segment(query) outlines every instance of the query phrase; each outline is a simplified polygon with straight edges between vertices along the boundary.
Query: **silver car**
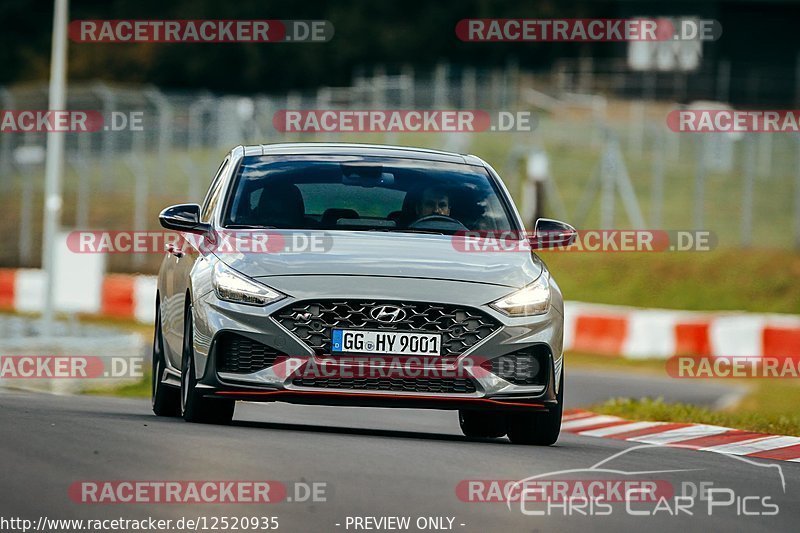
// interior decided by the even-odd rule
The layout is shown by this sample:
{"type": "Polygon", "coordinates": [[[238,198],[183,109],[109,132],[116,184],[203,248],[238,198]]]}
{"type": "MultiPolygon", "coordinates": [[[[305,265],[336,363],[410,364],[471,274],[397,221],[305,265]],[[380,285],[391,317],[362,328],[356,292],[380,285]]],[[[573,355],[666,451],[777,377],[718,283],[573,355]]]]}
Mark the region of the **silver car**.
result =
{"type": "Polygon", "coordinates": [[[532,237],[525,234],[523,222],[498,174],[479,157],[413,148],[349,144],[293,143],[236,147],[223,159],[202,206],[188,203],[167,208],[160,215],[161,226],[175,231],[159,272],[153,356],[152,407],[158,416],[182,416],[190,422],[230,423],[237,400],[336,405],[445,409],[458,411],[461,428],[467,437],[509,437],[513,443],[549,445],[558,439],[564,398],[563,337],[563,299],[556,282],[534,251],[548,234],[547,244],[571,244],[576,231],[567,224],[539,218],[532,237]]]}

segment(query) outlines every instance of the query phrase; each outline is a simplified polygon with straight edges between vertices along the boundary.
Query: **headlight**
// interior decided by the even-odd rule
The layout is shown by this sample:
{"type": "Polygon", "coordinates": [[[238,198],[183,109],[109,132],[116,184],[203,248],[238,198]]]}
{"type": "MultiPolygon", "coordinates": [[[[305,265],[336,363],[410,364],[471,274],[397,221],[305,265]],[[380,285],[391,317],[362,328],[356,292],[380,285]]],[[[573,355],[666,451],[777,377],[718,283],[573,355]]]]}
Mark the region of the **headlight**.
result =
{"type": "Polygon", "coordinates": [[[219,299],[231,302],[253,305],[263,306],[282,299],[285,295],[253,280],[229,268],[220,261],[216,265],[214,269],[213,284],[216,294],[219,299]]]}
{"type": "Polygon", "coordinates": [[[515,292],[492,303],[492,307],[510,316],[526,316],[544,314],[549,310],[550,300],[549,273],[545,270],[535,281],[515,292]]]}

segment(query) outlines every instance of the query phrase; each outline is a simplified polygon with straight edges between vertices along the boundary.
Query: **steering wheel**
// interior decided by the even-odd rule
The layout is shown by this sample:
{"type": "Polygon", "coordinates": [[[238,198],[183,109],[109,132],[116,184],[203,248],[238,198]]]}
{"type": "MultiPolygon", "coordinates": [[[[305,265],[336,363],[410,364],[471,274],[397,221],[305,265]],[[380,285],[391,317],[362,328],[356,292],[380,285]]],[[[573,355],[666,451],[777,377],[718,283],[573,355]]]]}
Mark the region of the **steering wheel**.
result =
{"type": "Polygon", "coordinates": [[[410,229],[418,229],[420,225],[429,222],[443,222],[457,225],[461,229],[467,230],[467,227],[458,220],[452,217],[444,215],[434,214],[430,214],[432,215],[427,215],[420,218],[411,223],[408,227],[410,229]]]}

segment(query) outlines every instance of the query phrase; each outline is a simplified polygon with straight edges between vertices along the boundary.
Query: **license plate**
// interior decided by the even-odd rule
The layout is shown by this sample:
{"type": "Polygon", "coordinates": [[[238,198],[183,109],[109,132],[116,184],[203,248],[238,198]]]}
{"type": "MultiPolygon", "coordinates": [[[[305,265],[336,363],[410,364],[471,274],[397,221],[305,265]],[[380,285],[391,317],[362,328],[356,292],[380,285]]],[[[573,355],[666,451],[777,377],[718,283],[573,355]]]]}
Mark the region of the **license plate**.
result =
{"type": "Polygon", "coordinates": [[[403,332],[372,331],[332,329],[332,353],[375,353],[395,355],[440,355],[441,345],[441,335],[437,334],[411,333],[403,332]]]}

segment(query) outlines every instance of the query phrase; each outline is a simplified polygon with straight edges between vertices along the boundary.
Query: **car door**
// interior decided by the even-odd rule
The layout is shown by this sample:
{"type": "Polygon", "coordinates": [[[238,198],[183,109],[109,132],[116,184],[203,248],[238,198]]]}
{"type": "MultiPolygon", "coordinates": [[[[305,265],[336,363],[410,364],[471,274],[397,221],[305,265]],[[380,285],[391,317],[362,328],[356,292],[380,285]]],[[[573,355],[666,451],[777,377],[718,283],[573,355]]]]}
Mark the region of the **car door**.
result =
{"type": "MultiPolygon", "coordinates": [[[[193,235],[187,238],[180,234],[178,244],[168,251],[165,268],[165,290],[166,294],[162,300],[162,318],[164,325],[164,339],[167,346],[167,354],[172,365],[176,368],[180,368],[183,342],[184,314],[186,301],[186,295],[190,285],[190,277],[196,261],[205,259],[196,246],[199,236],[193,235]]],[[[201,221],[210,222],[222,195],[231,159],[229,154],[220,166],[213,180],[201,209],[201,221]]]]}

